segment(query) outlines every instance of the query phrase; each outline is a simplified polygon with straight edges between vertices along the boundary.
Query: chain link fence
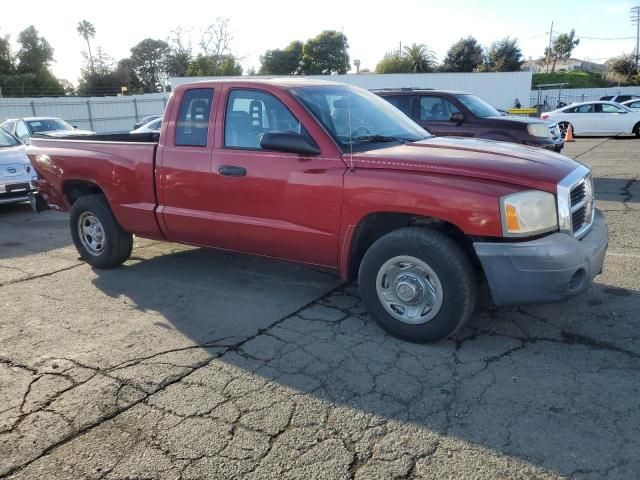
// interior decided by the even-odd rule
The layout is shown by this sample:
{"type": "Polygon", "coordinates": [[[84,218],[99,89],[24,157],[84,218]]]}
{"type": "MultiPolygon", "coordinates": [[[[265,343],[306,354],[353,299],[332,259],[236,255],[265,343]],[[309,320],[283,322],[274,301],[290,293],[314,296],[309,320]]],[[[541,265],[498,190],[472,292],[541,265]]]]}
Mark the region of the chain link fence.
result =
{"type": "Polygon", "coordinates": [[[60,118],[81,129],[93,130],[99,133],[120,132],[132,130],[134,124],[149,115],[161,115],[164,111],[169,95],[165,93],[125,96],[103,97],[66,97],[44,98],[0,98],[0,122],[10,118],[35,117],[55,117],[60,118]]]}

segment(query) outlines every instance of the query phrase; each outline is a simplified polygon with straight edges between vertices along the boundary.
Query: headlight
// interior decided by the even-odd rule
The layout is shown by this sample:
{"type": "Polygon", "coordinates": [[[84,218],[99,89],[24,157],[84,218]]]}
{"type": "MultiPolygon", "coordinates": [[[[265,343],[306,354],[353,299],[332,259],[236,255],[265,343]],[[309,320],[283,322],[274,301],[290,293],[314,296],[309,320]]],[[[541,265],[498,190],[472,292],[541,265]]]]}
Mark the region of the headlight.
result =
{"type": "Polygon", "coordinates": [[[508,195],[500,199],[500,207],[502,223],[503,235],[509,237],[531,236],[558,229],[557,212],[555,198],[553,194],[541,191],[531,190],[508,195]]]}
{"type": "Polygon", "coordinates": [[[527,130],[530,135],[537,137],[550,138],[551,134],[549,128],[546,124],[535,123],[527,125],[527,130]]]}

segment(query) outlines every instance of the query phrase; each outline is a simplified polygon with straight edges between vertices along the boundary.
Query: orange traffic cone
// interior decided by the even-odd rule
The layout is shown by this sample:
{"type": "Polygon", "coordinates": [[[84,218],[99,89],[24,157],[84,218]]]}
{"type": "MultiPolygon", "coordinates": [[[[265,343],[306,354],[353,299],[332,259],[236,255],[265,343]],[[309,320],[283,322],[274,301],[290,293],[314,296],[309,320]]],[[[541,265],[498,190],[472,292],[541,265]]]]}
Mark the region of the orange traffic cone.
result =
{"type": "Polygon", "coordinates": [[[566,132],[564,141],[565,143],[570,142],[574,142],[573,129],[571,124],[569,124],[566,132]]]}

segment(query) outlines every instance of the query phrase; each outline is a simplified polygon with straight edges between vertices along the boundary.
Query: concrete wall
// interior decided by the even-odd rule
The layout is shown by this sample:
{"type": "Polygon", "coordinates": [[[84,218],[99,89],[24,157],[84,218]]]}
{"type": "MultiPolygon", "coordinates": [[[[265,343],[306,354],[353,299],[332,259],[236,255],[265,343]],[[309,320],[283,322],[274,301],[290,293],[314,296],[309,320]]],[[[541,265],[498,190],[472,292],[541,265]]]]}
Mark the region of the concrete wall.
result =
{"type": "Polygon", "coordinates": [[[88,129],[101,133],[131,130],[135,122],[148,115],[163,113],[169,94],[159,93],[152,94],[112,97],[58,97],[36,98],[0,98],[0,123],[8,118],[39,116],[49,116],[61,118],[81,129],[88,129]]]}
{"type": "MultiPolygon", "coordinates": [[[[532,74],[529,70],[520,72],[460,73],[395,74],[355,74],[323,76],[309,76],[309,78],[346,82],[367,89],[398,88],[406,87],[443,89],[464,91],[477,95],[496,107],[501,109],[512,108],[514,104],[514,100],[518,98],[523,106],[527,106],[531,94],[532,74]]],[[[170,79],[172,87],[184,83],[215,78],[220,79],[225,77],[179,77],[170,79]]]]}

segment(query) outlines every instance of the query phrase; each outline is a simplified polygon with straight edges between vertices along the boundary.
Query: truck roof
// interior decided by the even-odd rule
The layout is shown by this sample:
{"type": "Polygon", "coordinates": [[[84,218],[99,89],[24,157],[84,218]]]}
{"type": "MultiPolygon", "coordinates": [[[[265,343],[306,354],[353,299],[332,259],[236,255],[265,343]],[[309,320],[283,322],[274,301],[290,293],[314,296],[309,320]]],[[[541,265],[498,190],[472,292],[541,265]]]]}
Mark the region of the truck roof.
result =
{"type": "Polygon", "coordinates": [[[200,80],[183,84],[176,86],[175,91],[196,86],[211,86],[229,83],[240,85],[268,85],[284,87],[295,87],[310,86],[345,85],[341,82],[337,82],[292,76],[288,77],[260,77],[242,77],[218,79],[212,79],[200,80]]]}

